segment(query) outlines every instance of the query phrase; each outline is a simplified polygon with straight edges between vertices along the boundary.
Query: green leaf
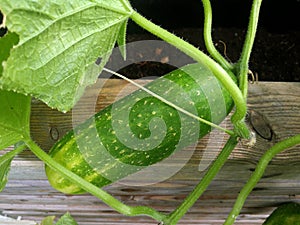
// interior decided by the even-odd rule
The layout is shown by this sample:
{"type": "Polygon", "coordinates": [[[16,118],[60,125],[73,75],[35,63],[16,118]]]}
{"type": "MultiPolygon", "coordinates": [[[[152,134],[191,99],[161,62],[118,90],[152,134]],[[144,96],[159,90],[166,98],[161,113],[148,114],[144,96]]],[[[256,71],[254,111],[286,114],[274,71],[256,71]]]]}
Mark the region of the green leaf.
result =
{"type": "Polygon", "coordinates": [[[118,36],[117,41],[121,54],[124,60],[126,60],[126,37],[127,25],[127,21],[125,21],[122,25],[118,36]]]}
{"type": "MultiPolygon", "coordinates": [[[[56,225],[78,225],[76,221],[73,219],[69,213],[64,214],[55,224],[56,225]]],[[[41,225],[54,225],[54,222],[55,216],[49,216],[45,218],[44,218],[42,222],[41,221],[41,225]]]]}
{"type": "Polygon", "coordinates": [[[31,98],[27,96],[13,92],[9,91],[0,90],[0,103],[1,101],[0,108],[0,149],[2,149],[12,145],[22,140],[24,136],[29,136],[29,131],[30,109],[30,104],[31,98]]]}
{"type": "Polygon", "coordinates": [[[6,185],[6,184],[8,180],[8,174],[10,169],[10,165],[13,158],[12,158],[8,160],[6,160],[0,163],[0,193],[3,190],[6,185]]]}
{"type": "Polygon", "coordinates": [[[29,94],[43,101],[51,107],[59,109],[61,111],[67,111],[73,107],[82,94],[86,86],[94,83],[106,62],[118,38],[119,33],[131,14],[131,9],[128,9],[128,4],[120,0],[84,0],[62,1],[36,0],[0,0],[0,8],[6,17],[6,25],[10,31],[16,32],[20,36],[20,41],[17,47],[12,50],[10,56],[4,66],[3,76],[0,80],[0,85],[7,90],[13,89],[24,94],[29,94]],[[98,57],[102,57],[100,66],[94,65],[98,57]]]}
{"type": "Polygon", "coordinates": [[[46,217],[42,220],[40,225],[54,225],[54,222],[55,216],[48,216],[46,217]]]}
{"type": "Polygon", "coordinates": [[[15,146],[15,149],[11,151],[8,152],[0,157],[0,192],[3,190],[6,185],[8,178],[8,174],[10,169],[10,165],[12,160],[14,157],[25,149],[25,147],[24,143],[20,142],[15,146]]]}
{"type": "Polygon", "coordinates": [[[2,76],[3,68],[2,64],[9,56],[11,50],[13,46],[17,44],[19,40],[18,35],[15,33],[7,32],[6,35],[1,38],[0,39],[0,77],[2,76]]]}
{"type": "Polygon", "coordinates": [[[56,224],[57,225],[78,225],[77,222],[73,219],[69,213],[64,214],[61,218],[60,218],[56,224]]]}

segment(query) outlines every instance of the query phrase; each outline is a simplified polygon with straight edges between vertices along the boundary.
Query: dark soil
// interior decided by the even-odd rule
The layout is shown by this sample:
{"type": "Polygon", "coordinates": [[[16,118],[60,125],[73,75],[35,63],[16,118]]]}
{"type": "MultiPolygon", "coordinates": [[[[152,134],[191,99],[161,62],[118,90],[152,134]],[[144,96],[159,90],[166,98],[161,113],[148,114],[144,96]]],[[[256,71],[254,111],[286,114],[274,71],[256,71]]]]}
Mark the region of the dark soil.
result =
{"type": "MultiPolygon", "coordinates": [[[[300,81],[300,49],[299,45],[300,29],[300,0],[264,0],[262,2],[257,35],[253,51],[251,56],[250,67],[251,71],[258,74],[260,80],[267,81],[300,81]]],[[[203,19],[203,9],[201,0],[149,0],[145,1],[135,0],[131,0],[132,5],[143,15],[150,19],[155,23],[171,31],[205,51],[202,35],[203,19]]],[[[226,46],[226,55],[232,62],[236,61],[240,55],[248,22],[249,14],[253,0],[211,0],[213,15],[213,39],[220,52],[224,52],[224,42],[226,46]]],[[[129,24],[129,41],[154,38],[147,34],[133,24],[129,24]]],[[[144,71],[137,70],[136,73],[144,74],[144,71]]],[[[147,69],[144,63],[144,69],[147,69]]]]}
{"type": "MultiPolygon", "coordinates": [[[[252,72],[258,75],[258,79],[262,81],[300,81],[300,69],[299,65],[300,61],[300,48],[298,43],[300,35],[300,31],[291,31],[283,33],[279,33],[269,32],[263,29],[259,29],[256,38],[255,44],[252,53],[249,66],[252,72]]],[[[239,28],[217,28],[213,30],[213,38],[217,49],[232,62],[236,62],[240,56],[246,31],[239,28]]],[[[138,63],[121,71],[131,78],[156,75],[159,76],[175,68],[168,65],[161,65],[158,63],[148,62],[150,63],[138,63]]],[[[202,36],[202,29],[191,28],[173,29],[174,33],[198,47],[206,53],[204,42],[202,36]]],[[[140,33],[138,34],[130,34],[127,38],[129,42],[141,40],[152,40],[157,38],[147,33],[140,33]]],[[[155,58],[155,49],[149,49],[148,54],[153,54],[153,58],[155,58]]],[[[168,57],[170,60],[177,56],[168,55],[164,55],[164,57],[168,57]]],[[[137,54],[139,54],[137,49],[137,54]]]]}

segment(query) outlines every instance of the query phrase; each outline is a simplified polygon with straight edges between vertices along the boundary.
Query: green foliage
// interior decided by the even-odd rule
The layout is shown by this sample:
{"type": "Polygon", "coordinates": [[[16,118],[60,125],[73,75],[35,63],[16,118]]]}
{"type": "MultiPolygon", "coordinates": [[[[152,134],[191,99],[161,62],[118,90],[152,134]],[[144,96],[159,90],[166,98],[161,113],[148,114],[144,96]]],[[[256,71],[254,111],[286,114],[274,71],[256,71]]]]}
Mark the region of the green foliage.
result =
{"type": "Polygon", "coordinates": [[[72,216],[68,213],[65,214],[60,218],[56,224],[57,225],[67,225],[65,224],[70,225],[77,225],[76,221],[74,220],[72,216]]]}
{"type": "Polygon", "coordinates": [[[18,34],[20,38],[19,44],[11,51],[10,55],[5,64],[0,82],[1,87],[7,90],[13,90],[25,94],[29,94],[43,101],[51,107],[64,111],[70,110],[81,96],[86,86],[94,83],[100,72],[107,61],[110,54],[117,40],[122,44],[124,39],[126,22],[131,13],[126,4],[120,0],[97,0],[93,1],[85,0],[61,1],[40,1],[30,0],[26,1],[14,0],[4,0],[0,2],[0,7],[6,17],[6,25],[10,31],[18,34]],[[101,62],[100,66],[96,66],[95,62],[99,56],[101,58],[101,62]]]}
{"type": "Polygon", "coordinates": [[[8,152],[0,157],[0,193],[4,188],[8,180],[8,175],[10,168],[11,161],[12,161],[15,156],[25,149],[25,146],[23,142],[19,142],[15,145],[15,149],[8,152]]]}
{"type": "Polygon", "coordinates": [[[77,225],[77,223],[72,217],[69,213],[67,213],[63,215],[57,222],[58,223],[54,223],[55,216],[49,216],[43,219],[43,220],[40,225],[55,225],[53,224],[58,225],[77,225]]]}
{"type": "Polygon", "coordinates": [[[10,168],[10,164],[12,160],[12,157],[10,160],[6,160],[2,162],[0,162],[0,193],[3,190],[6,184],[8,179],[8,175],[10,168]]]}
{"type": "Polygon", "coordinates": [[[17,34],[15,33],[8,32],[4,37],[0,38],[0,77],[2,76],[3,68],[2,62],[6,61],[9,56],[10,52],[12,47],[18,43],[19,39],[17,34]]]}
{"type": "MultiPolygon", "coordinates": [[[[22,145],[0,157],[0,190],[4,189],[12,158],[27,146],[33,153],[66,179],[97,197],[117,211],[129,216],[147,215],[166,224],[176,224],[203,192],[217,173],[236,144],[238,137],[248,137],[249,132],[244,122],[247,109],[246,102],[248,82],[247,78],[249,59],[255,37],[261,0],[253,0],[248,29],[241,57],[235,65],[225,61],[214,48],[210,35],[210,29],[211,13],[209,0],[203,0],[206,24],[204,33],[209,34],[206,38],[206,46],[212,58],[202,52],[194,46],[156,25],[139,14],[132,9],[128,0],[73,0],[69,1],[49,0],[0,0],[0,9],[4,14],[4,22],[10,32],[0,40],[0,150],[22,141],[22,145]],[[145,29],[181,50],[195,60],[208,66],[233,99],[236,109],[231,119],[234,126],[231,136],[220,155],[194,190],[183,202],[178,208],[168,215],[159,212],[149,207],[132,207],[124,204],[101,189],[83,179],[57,162],[35,144],[30,137],[29,128],[30,104],[31,98],[26,95],[32,96],[61,111],[68,111],[73,107],[87,86],[94,83],[107,61],[113,48],[117,42],[124,58],[126,58],[125,42],[127,23],[129,18],[145,29]],[[233,81],[238,79],[239,86],[233,81]],[[100,64],[96,65],[96,59],[100,64]]],[[[237,201],[225,224],[232,224],[239,213],[241,208],[253,185],[249,184],[240,192],[244,194],[237,201]]],[[[300,134],[278,143],[276,148],[270,148],[274,154],[300,143],[300,134]]],[[[286,221],[299,221],[299,209],[297,205],[297,211],[284,220],[282,215],[274,220],[272,215],[268,221],[280,221],[280,224],[290,224],[286,221]]],[[[67,224],[72,225],[78,224],[67,214],[58,220],[57,225],[67,224]]],[[[254,185],[258,181],[267,164],[267,162],[256,170],[253,177],[254,185]]],[[[42,225],[53,225],[55,217],[47,217],[42,221],[42,225]]],[[[176,105],[176,110],[184,104],[184,100],[176,105]]],[[[109,144],[111,136],[107,136],[106,140],[109,144]]],[[[273,155],[269,155],[266,159],[270,161],[273,155]]]]}
{"type": "Polygon", "coordinates": [[[54,222],[55,216],[48,216],[46,217],[42,220],[40,225],[54,225],[54,222]]]}
{"type": "Polygon", "coordinates": [[[0,149],[3,149],[16,143],[23,140],[24,136],[29,136],[29,129],[30,109],[30,105],[31,97],[27,96],[10,91],[6,91],[0,90],[0,103],[1,101],[0,108],[0,149]]]}

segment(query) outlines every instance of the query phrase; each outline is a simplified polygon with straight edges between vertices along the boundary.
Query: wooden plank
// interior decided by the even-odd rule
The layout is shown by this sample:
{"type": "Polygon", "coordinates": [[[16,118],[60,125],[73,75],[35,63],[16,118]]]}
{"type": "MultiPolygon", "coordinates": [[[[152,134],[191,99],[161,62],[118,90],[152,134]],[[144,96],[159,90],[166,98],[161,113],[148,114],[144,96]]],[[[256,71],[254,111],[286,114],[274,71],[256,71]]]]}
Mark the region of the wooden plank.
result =
{"type": "MultiPolygon", "coordinates": [[[[300,133],[300,83],[284,83],[260,82],[249,86],[249,96],[248,100],[249,112],[249,123],[257,134],[257,142],[252,148],[241,143],[233,152],[230,159],[202,197],[182,220],[179,224],[222,224],[230,210],[240,189],[250,176],[260,156],[271,146],[278,141],[295,134],[300,133]]],[[[115,212],[95,198],[88,195],[65,195],[57,192],[50,187],[45,176],[42,162],[38,161],[30,152],[26,151],[16,158],[13,162],[8,184],[0,196],[0,213],[13,217],[21,216],[25,219],[39,221],[47,215],[61,215],[68,211],[82,224],[86,225],[107,224],[157,224],[152,220],[145,217],[125,217],[115,212]]],[[[146,186],[138,186],[132,182],[133,186],[125,185],[118,183],[104,188],[124,202],[133,205],[148,205],[162,211],[172,211],[192,189],[203,175],[203,169],[212,161],[228,136],[216,131],[214,134],[205,138],[198,143],[196,150],[189,148],[184,150],[180,157],[187,155],[193,150],[192,157],[180,171],[165,181],[146,186]]],[[[300,202],[300,147],[298,146],[278,155],[272,161],[263,178],[249,197],[236,224],[260,224],[275,207],[284,202],[291,201],[300,202]]],[[[78,105],[73,111],[65,114],[50,109],[38,101],[33,101],[32,108],[31,124],[32,136],[44,149],[49,149],[52,144],[73,126],[91,114],[116,100],[121,95],[127,94],[134,89],[131,85],[126,87],[126,81],[116,80],[101,80],[94,86],[88,89],[78,105]]],[[[222,126],[231,127],[228,118],[222,126]]],[[[142,80],[141,84],[149,81],[142,80]]],[[[4,154],[8,150],[0,152],[4,154]]]]}

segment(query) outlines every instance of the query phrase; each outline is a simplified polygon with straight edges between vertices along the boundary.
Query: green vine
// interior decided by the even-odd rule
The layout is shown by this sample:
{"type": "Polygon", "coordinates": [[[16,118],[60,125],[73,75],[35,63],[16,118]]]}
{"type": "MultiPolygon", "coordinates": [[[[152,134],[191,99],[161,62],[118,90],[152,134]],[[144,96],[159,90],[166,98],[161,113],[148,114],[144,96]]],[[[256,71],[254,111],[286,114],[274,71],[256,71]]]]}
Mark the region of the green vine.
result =
{"type": "Polygon", "coordinates": [[[212,25],[212,10],[210,0],[202,0],[204,11],[204,39],[207,50],[214,59],[227,71],[233,71],[234,67],[234,66],[225,59],[218,51],[215,47],[215,46],[212,40],[212,33],[211,29],[212,25]]]}
{"type": "Polygon", "coordinates": [[[249,61],[253,46],[256,34],[258,23],[260,9],[262,1],[263,0],[254,0],[252,6],[247,33],[244,45],[241,56],[237,65],[238,69],[239,79],[239,86],[245,99],[247,98],[248,92],[248,85],[249,61]]]}
{"type": "MultiPolygon", "coordinates": [[[[250,138],[250,133],[244,121],[247,110],[248,81],[249,61],[254,42],[257,29],[259,14],[262,0],[253,0],[247,32],[241,56],[236,64],[232,64],[225,59],[217,50],[213,44],[211,31],[212,21],[212,12],[211,5],[209,0],[202,0],[204,11],[204,35],[205,45],[212,58],[211,58],[194,46],[166,30],[153,23],[132,9],[128,0],[120,0],[126,10],[125,14],[140,26],[163,40],[173,45],[186,54],[195,60],[205,65],[209,68],[230,94],[235,104],[235,111],[231,118],[234,127],[233,131],[225,129],[186,112],[178,106],[173,104],[151,92],[149,93],[178,110],[192,117],[222,130],[230,135],[230,137],[217,158],[212,164],[204,176],[199,182],[194,189],[178,207],[168,215],[160,212],[150,207],[142,206],[131,207],[123,203],[105,191],[93,185],[64,167],[58,163],[46,153],[27,135],[22,135],[24,143],[13,150],[0,157],[0,164],[3,164],[21,152],[27,147],[43,162],[54,170],[60,173],[67,179],[101,200],[106,204],[120,213],[130,216],[146,215],[166,225],[175,225],[200,197],[225,163],[232,151],[236,146],[240,138],[250,138]]],[[[262,156],[254,172],[246,184],[241,191],[225,223],[227,225],[233,224],[236,218],[239,214],[247,197],[261,178],[267,166],[274,156],[286,149],[294,146],[300,143],[300,135],[296,135],[274,145],[262,156]]],[[[6,130],[14,130],[14,126],[8,126],[6,130]]],[[[123,22],[128,18],[124,14],[123,22]]],[[[105,6],[109,9],[109,4],[105,6]]],[[[20,130],[15,130],[16,134],[20,130]]],[[[93,4],[97,4],[95,0],[93,4]]]]}
{"type": "Polygon", "coordinates": [[[255,170],[250,178],[243,188],[240,192],[232,210],[228,216],[228,217],[224,225],[232,225],[239,214],[241,209],[243,206],[246,199],[251,192],[255,186],[259,181],[263,175],[265,170],[269,163],[274,157],[277,154],[287,149],[300,144],[300,134],[299,134],[292,137],[286,139],[278,143],[273,146],[268,150],[266,152],[261,158],[258,163],[255,170]]]}
{"type": "Polygon", "coordinates": [[[220,153],[215,161],[208,170],[204,177],[202,179],[197,185],[194,190],[190,193],[180,206],[171,213],[166,219],[164,224],[169,225],[175,225],[181,218],[198,199],[206,189],[211,182],[218,173],[226,161],[232,151],[236,146],[238,142],[238,138],[234,136],[231,136],[220,153]]]}
{"type": "Polygon", "coordinates": [[[54,160],[46,153],[29,137],[24,140],[26,144],[37,157],[50,167],[60,173],[69,180],[80,187],[96,197],[101,200],[112,208],[121,213],[125,215],[130,216],[147,215],[152,218],[158,221],[162,221],[165,217],[165,215],[149,207],[140,206],[132,207],[125,204],[118,200],[108,193],[92,184],[82,178],[74,173],[70,171],[58,163],[54,160]]]}

